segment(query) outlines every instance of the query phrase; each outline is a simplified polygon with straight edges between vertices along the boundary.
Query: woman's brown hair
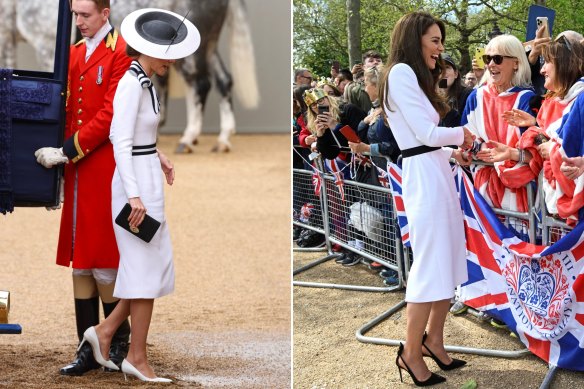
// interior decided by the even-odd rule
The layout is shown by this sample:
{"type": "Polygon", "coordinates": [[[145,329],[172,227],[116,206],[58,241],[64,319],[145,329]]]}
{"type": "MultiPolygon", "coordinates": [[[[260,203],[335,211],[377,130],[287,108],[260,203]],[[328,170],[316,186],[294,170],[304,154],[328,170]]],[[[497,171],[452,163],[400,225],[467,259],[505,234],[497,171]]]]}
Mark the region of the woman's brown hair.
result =
{"type": "Polygon", "coordinates": [[[554,64],[555,68],[555,75],[556,81],[559,86],[558,91],[549,91],[545,96],[550,98],[555,97],[564,98],[573,84],[581,78],[584,74],[584,47],[580,42],[568,40],[564,35],[543,48],[543,56],[545,61],[554,64]]]}
{"type": "Polygon", "coordinates": [[[429,69],[423,57],[421,44],[423,35],[427,32],[430,27],[436,24],[439,28],[442,35],[441,42],[444,43],[445,37],[445,27],[443,22],[430,14],[425,12],[414,12],[405,15],[400,18],[393,29],[390,43],[389,56],[386,69],[380,83],[380,88],[383,92],[382,96],[384,107],[390,110],[389,104],[387,100],[388,93],[391,86],[387,85],[387,77],[393,66],[399,63],[404,63],[410,66],[416,75],[420,87],[430,101],[432,105],[440,115],[442,117],[450,110],[443,97],[438,93],[436,87],[442,71],[443,65],[441,58],[437,63],[434,69],[429,69]]]}

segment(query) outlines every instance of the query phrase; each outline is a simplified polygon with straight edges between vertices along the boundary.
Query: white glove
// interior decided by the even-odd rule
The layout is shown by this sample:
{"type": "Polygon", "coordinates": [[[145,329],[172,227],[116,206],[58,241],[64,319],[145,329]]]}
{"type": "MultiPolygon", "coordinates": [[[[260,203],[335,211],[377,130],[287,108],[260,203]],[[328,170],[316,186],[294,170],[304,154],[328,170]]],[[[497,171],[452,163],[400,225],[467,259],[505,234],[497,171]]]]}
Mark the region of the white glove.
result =
{"type": "Polygon", "coordinates": [[[51,168],[56,165],[68,162],[68,158],[63,154],[62,148],[44,147],[35,151],[35,157],[37,157],[37,162],[42,165],[46,168],[51,168]]]}
{"type": "Polygon", "coordinates": [[[56,210],[61,209],[61,203],[65,202],[64,201],[64,178],[61,178],[60,184],[59,197],[60,200],[58,204],[54,206],[45,207],[48,211],[52,210],[56,210]]]}

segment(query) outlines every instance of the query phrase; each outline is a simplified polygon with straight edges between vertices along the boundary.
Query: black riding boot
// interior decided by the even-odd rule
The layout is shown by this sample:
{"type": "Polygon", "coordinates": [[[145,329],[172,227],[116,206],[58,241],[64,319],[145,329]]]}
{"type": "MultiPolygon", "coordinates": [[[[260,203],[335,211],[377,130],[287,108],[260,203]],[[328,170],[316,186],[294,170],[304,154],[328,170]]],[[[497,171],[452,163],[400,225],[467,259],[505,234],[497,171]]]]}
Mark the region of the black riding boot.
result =
{"type": "MultiPolygon", "coordinates": [[[[129,347],[130,326],[128,319],[126,318],[118,328],[112,339],[109,353],[109,357],[111,361],[121,368],[121,364],[123,360],[127,355],[129,347]]],[[[104,316],[107,318],[119,302],[115,302],[113,303],[103,303],[104,316]]],[[[107,368],[106,368],[104,370],[112,372],[115,371],[107,368]]]]}
{"type": "MultiPolygon", "coordinates": [[[[88,299],[75,299],[75,310],[77,331],[80,342],[83,338],[83,335],[86,329],[99,323],[99,298],[96,297],[88,299]]],[[[78,352],[77,350],[76,357],[72,363],[60,369],[60,375],[80,376],[91,370],[101,367],[94,359],[92,348],[86,341],[78,352]]]]}

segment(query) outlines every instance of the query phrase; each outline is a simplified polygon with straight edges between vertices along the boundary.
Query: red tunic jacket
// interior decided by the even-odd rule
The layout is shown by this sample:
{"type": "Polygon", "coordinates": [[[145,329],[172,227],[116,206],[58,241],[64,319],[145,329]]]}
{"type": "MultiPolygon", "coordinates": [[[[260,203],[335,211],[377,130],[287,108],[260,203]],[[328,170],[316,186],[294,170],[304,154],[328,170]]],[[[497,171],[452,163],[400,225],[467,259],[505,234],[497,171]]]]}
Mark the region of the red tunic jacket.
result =
{"type": "Polygon", "coordinates": [[[126,42],[112,29],[85,63],[86,46],[83,40],[71,47],[70,56],[66,116],[65,141],[63,147],[64,152],[70,160],[65,166],[65,198],[62,214],[56,263],[68,267],[72,261],[73,268],[79,269],[102,268],[118,268],[119,256],[112,223],[111,198],[111,185],[115,164],[112,145],[109,140],[110,125],[113,113],[113,99],[119,81],[129,67],[131,60],[125,53],[126,42]]]}

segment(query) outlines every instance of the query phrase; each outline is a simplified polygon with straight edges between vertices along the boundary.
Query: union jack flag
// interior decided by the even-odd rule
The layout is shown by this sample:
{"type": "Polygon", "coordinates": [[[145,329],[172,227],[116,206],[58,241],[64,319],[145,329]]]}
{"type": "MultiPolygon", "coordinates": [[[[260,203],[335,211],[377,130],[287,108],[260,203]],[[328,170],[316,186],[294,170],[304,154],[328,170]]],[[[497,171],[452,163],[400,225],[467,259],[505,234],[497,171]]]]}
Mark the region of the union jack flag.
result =
{"type": "Polygon", "coordinates": [[[400,229],[403,246],[410,247],[409,227],[402,196],[402,171],[400,167],[392,162],[388,162],[387,168],[389,183],[391,188],[394,205],[398,223],[400,229]]]}
{"type": "Polygon", "coordinates": [[[315,164],[313,161],[312,167],[313,169],[312,180],[314,188],[314,192],[317,197],[320,196],[321,186],[321,178],[320,173],[316,167],[313,165],[315,164]]]}
{"type": "Polygon", "coordinates": [[[459,167],[457,180],[464,219],[467,248],[467,268],[469,279],[463,286],[465,303],[505,322],[510,330],[516,333],[530,351],[552,365],[571,370],[584,371],[584,259],[584,223],[580,223],[576,228],[551,246],[543,246],[526,243],[515,236],[508,228],[503,225],[463,171],[459,167]]]}
{"type": "Polygon", "coordinates": [[[348,165],[345,162],[338,159],[328,160],[330,159],[325,159],[325,168],[328,172],[333,174],[335,180],[334,182],[339,192],[342,201],[346,200],[345,199],[343,172],[348,170],[344,168],[348,165]]]}

